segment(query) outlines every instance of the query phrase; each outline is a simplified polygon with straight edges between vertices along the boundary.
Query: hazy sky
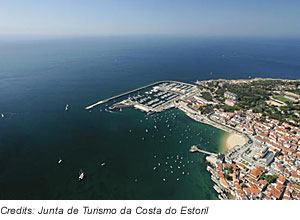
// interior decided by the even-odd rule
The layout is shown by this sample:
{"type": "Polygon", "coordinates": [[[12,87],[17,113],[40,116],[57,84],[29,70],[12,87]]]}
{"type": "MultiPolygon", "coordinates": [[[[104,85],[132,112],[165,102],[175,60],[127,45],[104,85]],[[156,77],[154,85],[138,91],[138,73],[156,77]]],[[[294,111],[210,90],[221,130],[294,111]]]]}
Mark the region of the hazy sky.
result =
{"type": "Polygon", "coordinates": [[[21,35],[25,34],[34,35],[38,34],[47,35],[101,35],[146,34],[198,35],[237,36],[300,36],[300,0],[0,0],[0,35],[21,35]]]}

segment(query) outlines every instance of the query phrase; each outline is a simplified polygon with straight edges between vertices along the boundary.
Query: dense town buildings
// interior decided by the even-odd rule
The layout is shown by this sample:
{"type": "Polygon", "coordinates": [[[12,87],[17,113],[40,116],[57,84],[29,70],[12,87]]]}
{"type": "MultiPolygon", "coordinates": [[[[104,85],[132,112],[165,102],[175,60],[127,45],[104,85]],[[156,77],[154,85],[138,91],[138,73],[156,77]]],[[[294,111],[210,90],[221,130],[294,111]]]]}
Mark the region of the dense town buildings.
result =
{"type": "MultiPolygon", "coordinates": [[[[214,160],[207,158],[210,163],[208,170],[212,175],[212,179],[216,184],[214,188],[220,193],[219,199],[230,199],[255,200],[259,199],[268,200],[273,199],[296,200],[300,199],[300,130],[299,105],[299,83],[291,83],[279,80],[278,83],[274,83],[274,87],[266,90],[271,95],[271,99],[284,102],[284,108],[290,106],[287,112],[294,116],[292,118],[285,115],[279,120],[264,112],[260,112],[253,108],[238,108],[231,111],[227,109],[222,108],[222,104],[216,103],[211,112],[206,116],[211,120],[225,127],[229,127],[249,137],[251,141],[243,146],[237,146],[229,151],[224,160],[214,160]],[[276,95],[281,93],[281,97],[276,95]]],[[[227,87],[230,91],[230,85],[249,84],[255,82],[257,86],[258,79],[251,80],[214,80],[195,82],[199,85],[207,89],[212,89],[215,85],[219,84],[219,88],[227,87]]],[[[223,105],[235,106],[239,100],[238,94],[226,91],[219,100],[223,101],[223,105]]],[[[270,101],[270,97],[264,101],[272,107],[275,105],[281,115],[286,113],[276,105],[270,101]]],[[[211,94],[216,98],[217,92],[211,94]]],[[[243,88],[252,87],[247,85],[240,88],[243,88]]]]}

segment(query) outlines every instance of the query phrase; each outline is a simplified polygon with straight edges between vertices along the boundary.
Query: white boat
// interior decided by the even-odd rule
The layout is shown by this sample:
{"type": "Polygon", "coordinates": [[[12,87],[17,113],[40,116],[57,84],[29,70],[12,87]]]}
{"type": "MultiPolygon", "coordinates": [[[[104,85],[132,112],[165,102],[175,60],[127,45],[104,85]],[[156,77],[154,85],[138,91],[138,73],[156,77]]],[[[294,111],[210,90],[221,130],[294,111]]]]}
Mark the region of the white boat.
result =
{"type": "Polygon", "coordinates": [[[65,109],[65,111],[67,111],[69,106],[70,105],[66,104],[65,109]]]}
{"type": "Polygon", "coordinates": [[[1,117],[4,118],[4,114],[2,112],[1,117]]]}
{"type": "Polygon", "coordinates": [[[101,166],[105,166],[107,164],[105,163],[101,163],[101,166]]]}
{"type": "Polygon", "coordinates": [[[57,163],[60,164],[62,163],[62,159],[60,157],[57,163]]]}
{"type": "Polygon", "coordinates": [[[81,170],[80,170],[78,179],[81,180],[85,179],[84,178],[84,172],[81,170]]]}
{"type": "Polygon", "coordinates": [[[156,167],[153,167],[153,170],[156,170],[156,167]]]}

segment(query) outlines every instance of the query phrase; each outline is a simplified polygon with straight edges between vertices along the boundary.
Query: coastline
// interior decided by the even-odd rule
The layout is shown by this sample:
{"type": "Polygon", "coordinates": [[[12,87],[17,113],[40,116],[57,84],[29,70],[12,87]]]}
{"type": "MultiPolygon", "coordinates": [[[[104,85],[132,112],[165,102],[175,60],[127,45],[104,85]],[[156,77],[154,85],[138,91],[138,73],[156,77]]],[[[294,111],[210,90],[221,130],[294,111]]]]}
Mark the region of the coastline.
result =
{"type": "Polygon", "coordinates": [[[197,116],[190,113],[185,109],[181,107],[178,108],[183,111],[186,115],[194,120],[203,124],[206,124],[218,129],[222,130],[225,132],[226,132],[222,138],[220,139],[219,152],[225,154],[226,154],[233,148],[237,145],[243,145],[248,142],[247,141],[245,137],[243,135],[236,132],[237,133],[233,133],[236,131],[232,131],[232,128],[226,127],[228,126],[218,124],[213,121],[205,119],[205,117],[201,116],[197,116]]]}
{"type": "Polygon", "coordinates": [[[219,140],[219,152],[226,155],[228,151],[227,152],[226,145],[226,140],[230,133],[226,132],[225,132],[219,140]]]}

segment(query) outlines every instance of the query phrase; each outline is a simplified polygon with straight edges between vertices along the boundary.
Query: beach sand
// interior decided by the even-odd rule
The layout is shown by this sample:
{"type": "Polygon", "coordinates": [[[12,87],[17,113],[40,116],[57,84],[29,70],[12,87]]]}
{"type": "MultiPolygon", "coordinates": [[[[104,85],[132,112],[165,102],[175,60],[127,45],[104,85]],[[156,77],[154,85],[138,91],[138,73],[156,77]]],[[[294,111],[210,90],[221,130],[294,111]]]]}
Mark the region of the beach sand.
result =
{"type": "Polygon", "coordinates": [[[231,133],[229,134],[228,134],[225,140],[225,151],[227,151],[231,149],[237,145],[242,145],[246,143],[246,139],[241,135],[237,134],[233,134],[231,133]]]}

